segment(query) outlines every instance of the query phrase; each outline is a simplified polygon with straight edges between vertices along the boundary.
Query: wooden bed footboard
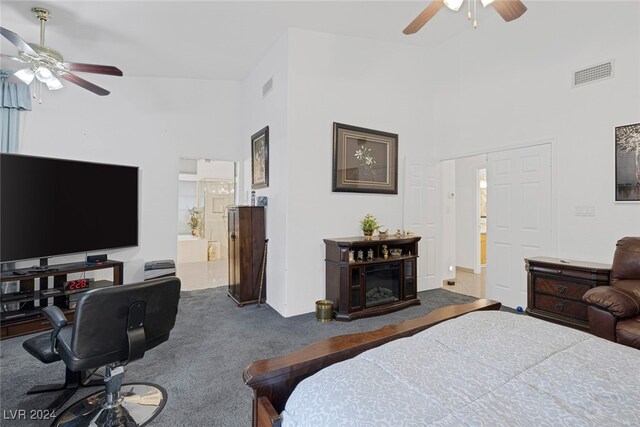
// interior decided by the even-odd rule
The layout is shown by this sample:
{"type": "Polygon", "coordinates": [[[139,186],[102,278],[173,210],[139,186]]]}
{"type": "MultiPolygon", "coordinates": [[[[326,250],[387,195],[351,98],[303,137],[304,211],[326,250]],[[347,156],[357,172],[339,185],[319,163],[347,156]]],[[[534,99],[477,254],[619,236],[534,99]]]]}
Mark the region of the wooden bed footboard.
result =
{"type": "Polygon", "coordinates": [[[492,300],[480,299],[471,303],[444,307],[434,310],[421,318],[407,320],[372,331],[337,336],[319,341],[290,354],[269,359],[255,361],[245,368],[243,375],[245,383],[253,389],[253,427],[279,426],[281,422],[280,414],[283,410],[287,400],[299,382],[326,367],[338,362],[352,358],[365,351],[400,338],[411,336],[444,321],[475,311],[500,309],[501,303],[492,300]]]}

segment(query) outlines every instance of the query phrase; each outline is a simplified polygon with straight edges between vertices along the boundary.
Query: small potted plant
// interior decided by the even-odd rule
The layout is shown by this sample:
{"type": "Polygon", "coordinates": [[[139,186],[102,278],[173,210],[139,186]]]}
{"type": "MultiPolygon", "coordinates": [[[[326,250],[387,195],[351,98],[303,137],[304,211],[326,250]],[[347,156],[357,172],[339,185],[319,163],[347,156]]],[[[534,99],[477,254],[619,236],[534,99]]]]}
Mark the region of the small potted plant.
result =
{"type": "Polygon", "coordinates": [[[361,229],[362,229],[366,240],[371,240],[374,231],[378,229],[383,226],[378,223],[376,218],[371,214],[366,214],[363,219],[360,220],[361,229]]]}
{"type": "Polygon", "coordinates": [[[200,210],[196,207],[194,207],[190,209],[189,210],[190,217],[188,223],[191,228],[192,234],[192,235],[197,236],[201,220],[201,214],[200,210]]]}

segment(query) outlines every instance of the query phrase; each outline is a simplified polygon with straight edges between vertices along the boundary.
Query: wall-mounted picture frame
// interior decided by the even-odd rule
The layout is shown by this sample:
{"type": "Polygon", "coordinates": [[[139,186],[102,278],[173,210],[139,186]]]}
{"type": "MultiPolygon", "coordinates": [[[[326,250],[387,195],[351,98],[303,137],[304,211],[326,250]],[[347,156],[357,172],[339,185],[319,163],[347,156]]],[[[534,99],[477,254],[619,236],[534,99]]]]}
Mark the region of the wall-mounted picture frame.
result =
{"type": "Polygon", "coordinates": [[[267,126],[252,135],[251,139],[252,177],[252,183],[251,188],[256,189],[267,188],[269,184],[269,127],[267,126]]]}
{"type": "Polygon", "coordinates": [[[640,202],[640,123],[633,124],[615,127],[615,202],[640,202]]]}
{"type": "Polygon", "coordinates": [[[333,122],[333,168],[332,191],[339,192],[377,193],[386,194],[398,194],[398,134],[391,133],[333,122]]]}

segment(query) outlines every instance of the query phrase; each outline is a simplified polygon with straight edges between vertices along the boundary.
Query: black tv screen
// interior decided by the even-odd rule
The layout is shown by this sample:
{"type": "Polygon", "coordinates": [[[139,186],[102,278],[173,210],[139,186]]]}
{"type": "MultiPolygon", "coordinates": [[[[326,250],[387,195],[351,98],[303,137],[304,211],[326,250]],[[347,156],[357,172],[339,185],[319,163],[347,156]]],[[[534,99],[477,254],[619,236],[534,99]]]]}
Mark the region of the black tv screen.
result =
{"type": "Polygon", "coordinates": [[[4,262],[31,259],[134,246],[138,246],[138,168],[136,167],[2,153],[0,157],[0,261],[4,262]]]}

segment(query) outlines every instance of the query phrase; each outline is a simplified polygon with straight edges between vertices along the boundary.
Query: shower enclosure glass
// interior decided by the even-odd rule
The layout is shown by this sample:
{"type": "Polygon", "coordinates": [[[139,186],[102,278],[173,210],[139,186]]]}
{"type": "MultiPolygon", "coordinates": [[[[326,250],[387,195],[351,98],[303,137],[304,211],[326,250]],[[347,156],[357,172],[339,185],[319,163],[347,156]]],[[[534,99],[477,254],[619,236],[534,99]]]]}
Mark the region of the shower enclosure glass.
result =
{"type": "Polygon", "coordinates": [[[227,243],[227,207],[233,205],[234,197],[234,185],[232,180],[212,179],[207,178],[198,180],[196,192],[197,198],[196,204],[201,216],[201,220],[198,232],[199,237],[208,241],[207,252],[207,259],[210,261],[221,259],[226,259],[228,250],[227,243]]]}

